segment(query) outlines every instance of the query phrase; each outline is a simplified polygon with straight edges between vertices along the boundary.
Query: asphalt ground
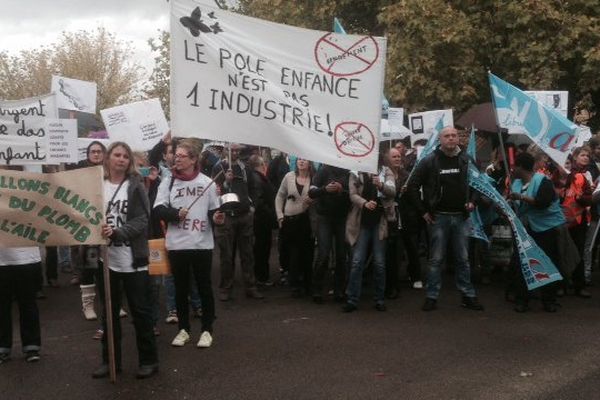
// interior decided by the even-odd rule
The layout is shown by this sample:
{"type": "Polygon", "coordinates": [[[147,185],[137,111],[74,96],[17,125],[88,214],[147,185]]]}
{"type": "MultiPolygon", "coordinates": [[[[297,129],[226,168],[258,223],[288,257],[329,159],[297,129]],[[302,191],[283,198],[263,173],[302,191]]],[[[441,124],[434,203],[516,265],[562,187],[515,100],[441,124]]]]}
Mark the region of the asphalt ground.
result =
{"type": "MultiPolygon", "coordinates": [[[[598,343],[600,328],[600,289],[591,287],[592,299],[583,299],[568,296],[559,300],[562,306],[556,314],[545,313],[538,301],[532,301],[530,312],[518,315],[504,299],[503,283],[496,282],[488,286],[478,285],[478,295],[486,310],[480,312],[463,309],[451,275],[446,274],[438,310],[427,313],[420,310],[424,297],[424,292],[405,288],[398,299],[387,301],[388,312],[378,312],[373,307],[370,287],[365,288],[359,310],[350,314],[341,313],[341,306],[330,299],[321,305],[313,304],[309,298],[292,299],[286,287],[268,288],[265,300],[246,299],[239,281],[232,302],[218,302],[213,345],[210,349],[196,349],[200,325],[199,319],[192,320],[192,341],[183,348],[172,348],[170,342],[177,332],[176,326],[160,322],[161,334],[158,338],[160,373],[153,378],[140,381],[135,379],[137,364],[133,327],[128,318],[123,319],[123,372],[116,383],[91,379],[91,372],[100,364],[100,343],[91,339],[99,323],[85,321],[80,310],[79,288],[68,286],[68,275],[60,274],[61,288],[44,288],[48,298],[39,302],[42,327],[42,360],[28,365],[21,356],[16,326],[12,361],[0,366],[0,400],[37,399],[368,399],[600,399],[600,347],[598,343]]],[[[215,256],[214,277],[218,277],[215,256]]],[[[16,307],[12,319],[18,320],[16,307]]]]}

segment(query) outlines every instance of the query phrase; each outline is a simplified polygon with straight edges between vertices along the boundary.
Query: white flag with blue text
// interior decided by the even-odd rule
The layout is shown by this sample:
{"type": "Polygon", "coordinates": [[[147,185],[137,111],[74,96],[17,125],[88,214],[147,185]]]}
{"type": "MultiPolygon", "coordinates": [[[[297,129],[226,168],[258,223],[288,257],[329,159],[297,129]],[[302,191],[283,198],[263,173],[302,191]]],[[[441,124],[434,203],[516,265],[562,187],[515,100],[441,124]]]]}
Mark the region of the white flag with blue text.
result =
{"type": "Polygon", "coordinates": [[[545,152],[553,160],[562,167],[576,142],[577,134],[577,126],[555,110],[539,102],[516,87],[490,73],[489,78],[490,86],[497,119],[498,126],[507,129],[509,134],[525,134],[545,152]]]}

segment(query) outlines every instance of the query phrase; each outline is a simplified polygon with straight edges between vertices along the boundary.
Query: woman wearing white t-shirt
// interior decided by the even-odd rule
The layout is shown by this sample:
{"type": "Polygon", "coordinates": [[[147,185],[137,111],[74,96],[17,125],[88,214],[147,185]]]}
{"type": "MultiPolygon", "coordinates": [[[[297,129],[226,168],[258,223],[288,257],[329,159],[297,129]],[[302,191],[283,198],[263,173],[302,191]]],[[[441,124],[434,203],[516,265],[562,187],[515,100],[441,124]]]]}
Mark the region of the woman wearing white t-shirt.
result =
{"type": "Polygon", "coordinates": [[[213,233],[211,221],[218,225],[224,222],[224,213],[215,210],[219,207],[216,186],[211,184],[211,179],[200,172],[200,160],[201,146],[186,138],[178,143],[175,152],[175,162],[171,179],[161,181],[154,207],[161,219],[168,223],[166,243],[176,291],[176,302],[179,332],[172,342],[172,346],[184,346],[190,339],[190,329],[188,297],[190,286],[190,272],[192,272],[196,282],[201,301],[203,312],[201,319],[202,331],[196,347],[206,348],[212,345],[212,330],[215,317],[215,309],[211,278],[212,254],[214,246],[213,233]]]}
{"type": "MultiPolygon", "coordinates": [[[[115,354],[117,372],[121,367],[121,328],[119,316],[121,305],[121,284],[125,293],[135,328],[139,363],[137,379],[147,378],[158,372],[158,362],[156,345],[153,327],[150,291],[150,279],[148,273],[148,252],[149,201],[140,176],[136,171],[133,155],[129,146],[123,142],[115,142],[108,148],[104,163],[104,196],[106,215],[106,222],[102,228],[103,237],[109,239],[108,248],[108,256],[114,328],[115,354]]],[[[109,376],[107,341],[105,333],[102,340],[103,363],[93,374],[94,379],[109,376]]],[[[102,278],[99,283],[101,297],[104,297],[104,283],[102,278]]],[[[106,333],[106,317],[102,325],[106,333]]],[[[101,304],[105,307],[104,298],[101,304]]]]}

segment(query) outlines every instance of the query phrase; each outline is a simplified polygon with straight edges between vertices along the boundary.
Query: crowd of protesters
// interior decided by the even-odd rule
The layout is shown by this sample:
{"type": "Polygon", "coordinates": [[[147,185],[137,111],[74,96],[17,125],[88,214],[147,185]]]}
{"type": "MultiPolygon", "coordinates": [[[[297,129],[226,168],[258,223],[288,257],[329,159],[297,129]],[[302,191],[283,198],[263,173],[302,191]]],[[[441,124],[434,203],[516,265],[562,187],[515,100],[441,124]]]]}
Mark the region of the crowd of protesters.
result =
{"type": "MultiPolygon", "coordinates": [[[[121,331],[119,319],[127,315],[122,306],[123,293],[135,328],[140,380],[156,374],[159,365],[155,337],[160,334],[159,321],[179,326],[171,344],[175,347],[185,346],[192,338],[190,312],[202,321],[196,347],[209,348],[213,341],[216,316],[212,279],[213,248],[218,247],[219,280],[216,299],[225,302],[234,300],[236,255],[241,265],[243,292],[250,299],[262,300],[266,289],[276,284],[288,287],[292,298],[307,298],[319,305],[332,298],[346,314],[359,309],[365,280],[372,282],[374,310],[386,312],[386,300],[396,298],[403,284],[401,269],[406,268],[407,287],[425,292],[422,311],[436,310],[442,284],[442,268],[453,270],[462,308],[483,311],[473,282],[489,283],[493,272],[488,244],[469,237],[468,214],[477,207],[482,217],[484,231],[493,238],[494,227],[507,225],[505,218],[490,200],[470,189],[466,178],[470,159],[457,129],[446,127],[439,134],[439,147],[420,159],[405,141],[387,142],[381,147],[377,173],[354,172],[281,153],[271,154],[254,147],[213,142],[205,146],[199,139],[180,139],[166,135],[149,153],[134,153],[125,142],[113,142],[108,149],[98,141],[89,144],[86,161],[72,168],[104,165],[105,222],[101,230],[107,245],[112,304],[110,312],[104,305],[104,278],[100,247],[46,248],[45,263],[39,248],[0,248],[0,365],[10,360],[12,343],[11,303],[16,299],[19,306],[22,349],[28,362],[40,360],[41,333],[36,297],[41,297],[44,265],[48,286],[57,286],[57,265],[74,273],[71,283],[80,285],[83,316],[88,320],[100,320],[100,328],[94,338],[101,340],[102,363],[93,373],[94,378],[108,377],[107,312],[112,316],[117,373],[121,371],[121,331]],[[172,275],[150,276],[148,238],[164,238],[172,275]],[[275,277],[270,255],[275,249],[280,273],[275,277]],[[160,310],[162,286],[166,305],[164,317],[160,310]],[[102,306],[95,312],[96,292],[102,306]]],[[[600,140],[593,138],[588,145],[574,149],[567,165],[556,165],[540,151],[526,146],[497,149],[490,165],[479,166],[487,178],[510,202],[532,238],[559,269],[564,280],[543,286],[540,297],[545,312],[557,312],[559,297],[569,294],[589,299],[599,213],[600,195],[600,140]]],[[[513,251],[503,275],[507,296],[517,312],[528,312],[531,295],[522,276],[517,251],[513,251]]]]}

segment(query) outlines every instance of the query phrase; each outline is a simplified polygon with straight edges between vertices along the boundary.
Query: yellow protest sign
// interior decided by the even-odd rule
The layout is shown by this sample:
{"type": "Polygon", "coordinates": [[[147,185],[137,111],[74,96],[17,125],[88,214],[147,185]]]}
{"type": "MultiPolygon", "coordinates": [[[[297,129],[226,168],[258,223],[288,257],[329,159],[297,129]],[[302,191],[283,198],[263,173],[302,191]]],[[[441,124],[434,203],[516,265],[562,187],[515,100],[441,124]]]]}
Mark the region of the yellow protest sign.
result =
{"type": "Polygon", "coordinates": [[[70,171],[45,174],[0,169],[0,247],[72,245],[90,245],[107,244],[101,236],[101,225],[103,221],[103,169],[99,166],[70,171]]]}

